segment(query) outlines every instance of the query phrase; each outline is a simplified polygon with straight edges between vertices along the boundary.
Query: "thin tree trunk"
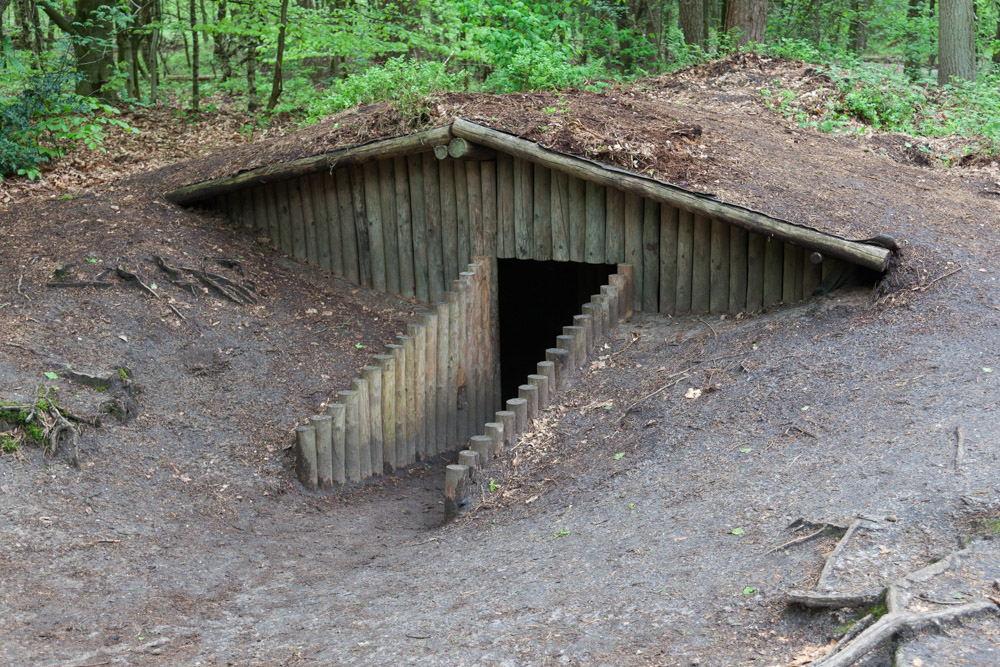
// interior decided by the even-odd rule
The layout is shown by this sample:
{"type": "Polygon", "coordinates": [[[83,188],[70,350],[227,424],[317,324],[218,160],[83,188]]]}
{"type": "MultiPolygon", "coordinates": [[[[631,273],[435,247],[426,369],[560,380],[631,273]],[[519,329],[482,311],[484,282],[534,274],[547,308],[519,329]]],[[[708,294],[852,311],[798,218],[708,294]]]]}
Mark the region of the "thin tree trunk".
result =
{"type": "Polygon", "coordinates": [[[288,0],[282,0],[280,14],[280,22],[278,38],[276,58],[274,66],[271,92],[267,107],[268,111],[273,110],[279,99],[283,89],[283,76],[282,67],[285,45],[287,18],[288,0]]]}
{"type": "Polygon", "coordinates": [[[943,85],[955,79],[970,81],[976,78],[975,47],[975,17],[973,0],[939,0],[939,49],[938,84],[943,85]]]}
{"type": "Polygon", "coordinates": [[[920,52],[918,32],[917,28],[921,13],[921,0],[908,0],[907,19],[907,30],[905,38],[906,43],[904,47],[904,74],[912,81],[916,81],[920,75],[920,52]]]}
{"type": "Polygon", "coordinates": [[[686,44],[703,46],[705,38],[705,20],[703,0],[678,0],[679,10],[679,23],[686,44]]]}
{"type": "Polygon", "coordinates": [[[1000,16],[998,16],[997,23],[996,33],[993,48],[992,62],[995,64],[1000,65],[1000,16]]]}
{"type": "Polygon", "coordinates": [[[871,7],[871,0],[851,0],[851,8],[852,12],[849,27],[849,34],[850,48],[859,55],[863,55],[866,49],[868,33],[867,26],[868,15],[867,14],[871,7]]]}
{"type": "Polygon", "coordinates": [[[248,111],[253,112],[258,111],[260,104],[257,89],[256,74],[257,76],[257,63],[258,39],[253,36],[248,36],[246,40],[245,50],[246,54],[246,65],[248,96],[248,111]]]}
{"type": "Polygon", "coordinates": [[[192,102],[191,107],[194,112],[198,113],[200,104],[199,75],[199,41],[198,34],[196,30],[197,18],[197,0],[190,0],[189,6],[190,12],[190,21],[192,44],[191,58],[192,80],[192,102]]]}
{"type": "Polygon", "coordinates": [[[157,62],[157,57],[160,47],[161,0],[152,0],[151,17],[154,26],[150,35],[149,50],[149,57],[147,63],[149,69],[150,91],[149,99],[151,104],[155,104],[157,100],[159,79],[159,70],[157,62]]]}

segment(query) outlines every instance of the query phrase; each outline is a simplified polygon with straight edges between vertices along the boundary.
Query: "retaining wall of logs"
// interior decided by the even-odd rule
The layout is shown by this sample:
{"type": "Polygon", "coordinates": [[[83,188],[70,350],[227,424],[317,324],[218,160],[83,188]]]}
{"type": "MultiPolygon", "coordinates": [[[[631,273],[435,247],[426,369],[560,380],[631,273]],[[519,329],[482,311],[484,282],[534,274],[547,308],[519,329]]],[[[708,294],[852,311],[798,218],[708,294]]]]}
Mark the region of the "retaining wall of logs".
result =
{"type": "Polygon", "coordinates": [[[350,164],[242,188],[215,196],[210,204],[259,236],[266,236],[286,252],[361,285],[427,302],[441,301],[458,272],[476,256],[605,264],[630,263],[634,268],[633,299],[636,310],[666,313],[736,313],[809,298],[825,278],[832,283],[850,264],[773,236],[590,180],[522,158],[454,139],[432,150],[350,164]]]}
{"type": "Polygon", "coordinates": [[[535,374],[530,374],[518,389],[518,396],[506,400],[505,409],[496,411],[494,421],[485,423],[480,433],[469,438],[466,449],[458,453],[458,462],[445,467],[445,521],[450,520],[467,505],[475,488],[487,486],[486,472],[495,458],[501,455],[505,447],[514,445],[520,436],[530,430],[532,424],[547,407],[556,400],[558,394],[567,390],[578,372],[599,349],[614,327],[630,319],[634,311],[633,270],[632,265],[618,264],[618,273],[610,275],[608,285],[602,287],[563,330],[563,334],[556,337],[555,346],[546,350],[545,360],[538,362],[535,374]]]}
{"type": "Polygon", "coordinates": [[[296,428],[297,477],[309,489],[331,489],[336,485],[361,482],[460,449],[492,416],[500,403],[495,258],[479,257],[447,285],[449,289],[414,322],[380,355],[376,355],[351,386],[339,392],[323,414],[311,416],[308,424],[296,428]]]}

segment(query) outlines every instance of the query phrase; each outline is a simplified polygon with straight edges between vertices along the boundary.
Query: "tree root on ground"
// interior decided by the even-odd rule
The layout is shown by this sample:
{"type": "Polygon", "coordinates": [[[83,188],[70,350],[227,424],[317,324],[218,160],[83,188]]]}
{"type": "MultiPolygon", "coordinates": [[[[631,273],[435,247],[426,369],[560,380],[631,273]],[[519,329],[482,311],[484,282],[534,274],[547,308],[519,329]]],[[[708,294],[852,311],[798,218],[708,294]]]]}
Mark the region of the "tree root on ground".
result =
{"type": "MultiPolygon", "coordinates": [[[[884,597],[885,613],[876,619],[875,610],[858,621],[839,641],[826,656],[813,663],[816,667],[850,667],[865,655],[904,630],[915,631],[957,620],[988,614],[1000,614],[1000,599],[991,597],[987,600],[960,604],[936,611],[910,611],[907,606],[916,598],[924,599],[914,591],[915,586],[956,567],[965,553],[964,548],[939,561],[908,574],[890,584],[881,593],[831,594],[822,591],[816,592],[792,591],[787,594],[787,602],[813,608],[838,608],[874,606],[884,597]]],[[[851,536],[861,525],[857,518],[828,557],[816,588],[824,588],[826,577],[851,536]]]]}
{"type": "MultiPolygon", "coordinates": [[[[153,256],[154,261],[160,269],[166,273],[171,282],[177,286],[195,293],[197,283],[184,279],[185,272],[195,278],[202,284],[224,298],[239,305],[245,305],[257,303],[258,299],[254,293],[255,289],[254,285],[248,281],[241,283],[232,280],[224,276],[201,269],[187,266],[173,267],[161,256],[153,256]]],[[[217,263],[225,267],[230,268],[237,265],[242,272],[242,266],[234,260],[216,259],[217,263]]]]}
{"type": "Polygon", "coordinates": [[[28,405],[0,405],[0,412],[18,415],[14,423],[20,427],[34,426],[41,430],[41,436],[49,454],[53,455],[58,451],[61,441],[65,440],[68,444],[70,461],[75,466],[79,467],[79,429],[76,422],[57,406],[50,394],[51,388],[40,388],[38,394],[39,398],[33,403],[28,405]]]}

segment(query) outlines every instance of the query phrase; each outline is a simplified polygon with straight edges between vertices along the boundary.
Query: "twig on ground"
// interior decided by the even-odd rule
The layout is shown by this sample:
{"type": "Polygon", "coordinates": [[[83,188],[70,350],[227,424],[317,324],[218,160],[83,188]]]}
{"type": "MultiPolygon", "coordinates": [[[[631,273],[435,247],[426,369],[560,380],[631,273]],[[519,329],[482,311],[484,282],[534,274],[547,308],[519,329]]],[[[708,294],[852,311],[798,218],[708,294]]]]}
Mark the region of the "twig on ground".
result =
{"type": "Polygon", "coordinates": [[[963,270],[963,266],[956,267],[957,268],[938,276],[931,280],[925,283],[911,287],[911,291],[925,292],[931,286],[939,281],[951,276],[963,270]]]}
{"type": "Polygon", "coordinates": [[[964,456],[964,433],[962,428],[960,425],[955,428],[956,440],[956,447],[954,465],[956,472],[961,472],[964,456]]]}
{"type": "Polygon", "coordinates": [[[770,550],[764,553],[768,554],[782,550],[786,548],[806,542],[818,536],[831,529],[838,530],[846,530],[846,527],[828,523],[824,523],[818,530],[808,535],[793,539],[770,550]]]}
{"type": "Polygon", "coordinates": [[[633,409],[646,400],[675,385],[688,377],[688,373],[693,370],[693,367],[676,373],[672,376],[681,376],[665,384],[649,394],[646,395],[634,402],[625,409],[619,423],[624,423],[625,418],[633,409]]]}
{"type": "Polygon", "coordinates": [[[21,289],[22,284],[23,280],[23,274],[19,276],[17,284],[17,294],[23,297],[29,301],[31,301],[30,297],[23,293],[21,289]]]}
{"type": "Polygon", "coordinates": [[[713,338],[717,339],[718,337],[716,330],[712,326],[712,325],[700,317],[696,318],[708,327],[711,331],[713,335],[713,338]]]}
{"type": "Polygon", "coordinates": [[[624,352],[642,337],[638,332],[632,332],[632,340],[625,346],[621,349],[610,354],[612,358],[624,352]]]}

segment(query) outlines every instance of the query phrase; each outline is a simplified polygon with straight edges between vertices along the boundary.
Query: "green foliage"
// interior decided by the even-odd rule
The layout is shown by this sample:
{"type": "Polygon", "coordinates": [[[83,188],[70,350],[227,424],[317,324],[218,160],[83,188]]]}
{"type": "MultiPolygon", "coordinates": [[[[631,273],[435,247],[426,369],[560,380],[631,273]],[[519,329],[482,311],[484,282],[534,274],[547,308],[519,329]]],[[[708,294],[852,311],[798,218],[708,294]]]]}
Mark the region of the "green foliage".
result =
{"type": "Polygon", "coordinates": [[[0,449],[5,453],[16,453],[19,449],[21,440],[12,433],[0,433],[0,449]]]}

